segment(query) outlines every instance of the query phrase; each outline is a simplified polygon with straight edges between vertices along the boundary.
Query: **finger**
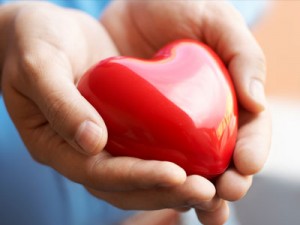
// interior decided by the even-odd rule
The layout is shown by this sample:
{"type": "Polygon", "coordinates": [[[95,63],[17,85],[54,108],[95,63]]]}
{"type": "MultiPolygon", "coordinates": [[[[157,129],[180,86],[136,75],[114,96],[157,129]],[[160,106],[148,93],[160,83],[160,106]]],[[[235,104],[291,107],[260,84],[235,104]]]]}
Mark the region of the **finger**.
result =
{"type": "Polygon", "coordinates": [[[266,66],[264,54],[256,41],[239,14],[232,6],[223,2],[222,8],[219,3],[211,3],[205,12],[204,20],[203,35],[204,39],[221,57],[228,67],[234,83],[237,90],[237,94],[240,102],[246,109],[252,112],[257,112],[261,111],[266,107],[266,103],[264,89],[264,85],[266,77],[266,66]]]}
{"type": "Polygon", "coordinates": [[[90,190],[92,194],[114,205],[119,208],[128,210],[132,209],[153,210],[167,208],[181,208],[190,207],[194,205],[197,205],[204,201],[207,202],[213,198],[215,194],[215,189],[213,184],[206,179],[202,177],[193,175],[187,178],[184,184],[176,186],[172,188],[158,188],[150,190],[140,190],[128,192],[101,192],[93,190],[90,190]]]}
{"type": "Polygon", "coordinates": [[[147,160],[143,160],[135,158],[125,157],[109,157],[104,158],[100,157],[94,161],[92,167],[90,167],[90,172],[89,176],[92,182],[90,183],[94,183],[93,187],[99,190],[106,191],[119,191],[140,189],[144,189],[164,187],[170,187],[180,185],[186,181],[186,174],[183,169],[171,162],[166,162],[147,160]]]}
{"type": "Polygon", "coordinates": [[[162,187],[170,187],[179,185],[185,182],[186,176],[185,171],[181,168],[173,163],[156,161],[143,160],[135,158],[125,157],[113,157],[104,151],[97,155],[96,156],[88,157],[76,152],[67,145],[61,145],[56,148],[57,149],[46,157],[50,165],[64,175],[69,178],[88,187],[103,191],[126,191],[138,189],[144,189],[162,187]]]}
{"type": "MultiPolygon", "coordinates": [[[[58,63],[54,58],[51,63],[43,63],[35,62],[35,58],[40,56],[35,56],[31,59],[27,59],[26,66],[26,73],[31,73],[27,76],[35,77],[36,82],[29,82],[28,85],[29,91],[25,92],[28,98],[32,99],[42,113],[46,120],[54,131],[62,137],[70,144],[78,150],[87,154],[95,154],[104,148],[107,138],[107,131],[104,122],[100,116],[95,110],[80,94],[71,78],[73,75],[69,65],[58,63]]],[[[45,124],[33,123],[30,124],[31,128],[37,128],[45,124]]],[[[23,127],[23,124],[19,125],[23,127]]]]}
{"type": "Polygon", "coordinates": [[[175,208],[174,210],[178,211],[179,212],[186,212],[190,210],[192,208],[190,207],[182,207],[180,208],[175,208]]]}
{"type": "Polygon", "coordinates": [[[201,223],[205,224],[206,225],[220,225],[224,224],[227,220],[229,216],[229,209],[228,205],[224,200],[219,208],[212,212],[208,212],[197,209],[196,208],[196,213],[201,223]]]}
{"type": "Polygon", "coordinates": [[[14,98],[10,98],[14,95],[7,91],[14,91],[10,89],[5,91],[7,103],[12,107],[16,104],[23,109],[22,115],[17,114],[20,111],[12,111],[13,118],[19,118],[25,126],[19,127],[20,121],[16,120],[19,131],[26,145],[34,159],[39,162],[50,166],[73,181],[98,189],[105,191],[141,189],[160,186],[160,187],[177,185],[182,183],[186,180],[186,175],[184,170],[178,166],[170,162],[148,161],[135,158],[123,157],[113,157],[104,151],[94,156],[89,157],[76,151],[61,137],[55,132],[37,108],[27,97],[21,96],[14,98]],[[33,123],[44,124],[33,128],[28,125],[33,123]],[[21,117],[25,115],[30,115],[26,119],[21,117]]]}
{"type": "MultiPolygon", "coordinates": [[[[90,32],[91,36],[98,35],[101,44],[95,44],[93,49],[91,44],[87,42],[93,38],[85,38],[86,34],[80,27],[74,17],[76,16],[65,16],[63,10],[54,7],[47,11],[42,8],[39,10],[29,8],[25,10],[16,18],[15,25],[15,34],[19,37],[17,45],[11,46],[10,51],[12,55],[10,61],[15,62],[16,65],[11,64],[10,66],[19,66],[18,71],[15,71],[18,76],[16,80],[12,80],[12,86],[25,96],[33,101],[37,106],[53,129],[58,134],[78,150],[87,154],[95,154],[102,150],[106,143],[107,133],[105,125],[101,117],[95,110],[80,94],[76,87],[76,82],[81,75],[94,60],[95,51],[101,56],[101,48],[110,50],[111,55],[117,54],[113,45],[108,36],[99,24],[95,25],[96,21],[93,22],[84,20],[89,28],[94,27],[93,32],[90,32]],[[48,18],[49,20],[46,26],[40,22],[40,17],[48,18]],[[27,28],[35,25],[35,30],[29,33],[27,28]],[[75,38],[70,38],[70,32],[75,38]],[[12,57],[17,54],[19,57],[12,57]],[[34,25],[29,24],[31,21],[34,25]],[[68,27],[67,32],[65,27],[68,27]]],[[[32,124],[31,127],[37,127],[45,124],[32,124]]],[[[107,51],[103,51],[103,55],[107,56],[107,51]]]]}
{"type": "Polygon", "coordinates": [[[176,224],[179,219],[179,213],[171,209],[165,209],[163,210],[159,210],[142,212],[135,215],[127,219],[123,222],[122,221],[121,225],[140,225],[159,224],[176,224]]]}
{"type": "Polygon", "coordinates": [[[185,171],[178,166],[170,162],[150,161],[127,157],[112,157],[105,151],[93,157],[86,157],[69,149],[59,149],[48,157],[48,161],[51,157],[50,165],[66,176],[75,181],[97,190],[106,191],[125,191],[139,189],[143,189],[175,186],[184,183],[186,176],[185,171]]]}
{"type": "MultiPolygon", "coordinates": [[[[66,59],[59,57],[62,53],[52,49],[47,49],[46,52],[39,53],[35,52],[31,53],[27,53],[26,57],[22,60],[25,75],[28,79],[26,83],[28,89],[23,93],[33,100],[48,122],[54,130],[74,147],[82,152],[89,154],[94,154],[102,150],[106,143],[107,135],[107,131],[104,122],[100,116],[95,110],[81,95],[74,84],[72,68],[66,59]],[[44,58],[52,58],[51,62],[44,58]],[[51,51],[50,55],[47,51],[51,51]]],[[[37,127],[44,124],[31,124],[32,127],[37,127]]],[[[40,46],[40,49],[45,49],[45,46],[40,46]]]]}
{"type": "Polygon", "coordinates": [[[260,171],[264,165],[267,159],[269,152],[271,141],[271,118],[269,109],[266,109],[265,111],[258,114],[253,114],[242,110],[240,113],[240,126],[236,144],[234,153],[233,158],[234,164],[239,173],[246,175],[251,175],[256,173],[260,171]]]}
{"type": "Polygon", "coordinates": [[[215,211],[222,205],[224,200],[220,198],[216,195],[215,197],[214,195],[214,198],[208,201],[204,201],[199,203],[199,204],[193,206],[194,208],[199,209],[203,211],[211,212],[215,211]]]}
{"type": "MultiPolygon", "coordinates": [[[[265,107],[265,101],[264,84],[266,77],[265,59],[264,54],[243,20],[240,14],[229,4],[224,1],[220,2],[208,1],[189,1],[165,2],[156,2],[138,3],[135,1],[127,4],[130,11],[132,22],[135,26],[130,26],[129,29],[135,29],[139,32],[133,36],[141,37],[137,46],[144,46],[141,48],[123,49],[124,52],[129,52],[134,55],[149,55],[160,48],[168,42],[178,39],[187,38],[196,39],[205,42],[216,51],[228,67],[237,91],[237,95],[241,104],[248,110],[252,112],[257,112],[262,111],[265,107]],[[145,50],[143,54],[139,49],[145,50]],[[147,18],[153,18],[151,21],[147,18]]],[[[109,31],[117,43],[121,46],[126,46],[126,40],[122,39],[119,32],[123,28],[114,26],[109,31]]],[[[108,12],[104,15],[103,22],[108,28],[111,22],[108,12]]],[[[118,3],[115,3],[115,7],[108,9],[114,11],[118,3]]],[[[125,15],[120,13],[116,10],[118,14],[125,15]]],[[[123,9],[127,7],[118,7],[123,9]]]]}
{"type": "Polygon", "coordinates": [[[244,197],[245,195],[249,189],[252,183],[252,176],[246,176],[239,174],[236,170],[232,169],[231,169],[229,170],[228,170],[217,179],[216,185],[217,195],[221,198],[230,201],[236,201],[244,197]]]}
{"type": "Polygon", "coordinates": [[[122,54],[128,54],[137,57],[151,57],[163,46],[172,41],[179,39],[184,39],[188,38],[197,39],[197,35],[193,32],[200,25],[194,22],[198,19],[199,13],[197,5],[203,5],[203,1],[120,1],[114,1],[107,9],[101,19],[102,22],[111,35],[122,54]],[[121,23],[116,22],[115,16],[120,17],[117,19],[123,22],[121,23]],[[129,35],[121,35],[128,32],[129,35]]]}

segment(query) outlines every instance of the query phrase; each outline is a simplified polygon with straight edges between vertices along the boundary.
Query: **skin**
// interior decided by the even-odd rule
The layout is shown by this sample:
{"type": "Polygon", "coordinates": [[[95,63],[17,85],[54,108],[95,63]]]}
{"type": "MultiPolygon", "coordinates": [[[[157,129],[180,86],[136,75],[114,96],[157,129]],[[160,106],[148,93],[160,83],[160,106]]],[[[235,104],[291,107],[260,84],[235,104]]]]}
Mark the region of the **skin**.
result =
{"type": "Polygon", "coordinates": [[[108,8],[99,22],[79,11],[65,9],[43,2],[24,2],[0,7],[0,26],[1,36],[0,41],[1,89],[8,111],[32,157],[39,162],[51,167],[70,179],[83,185],[94,195],[122,209],[154,210],[167,208],[182,209],[194,208],[200,221],[206,224],[224,224],[229,214],[227,201],[234,201],[244,197],[251,185],[253,175],[260,171],[266,161],[269,149],[271,132],[271,122],[264,95],[264,84],[266,75],[264,55],[238,13],[230,6],[223,2],[201,1],[115,1],[108,8]],[[147,161],[128,157],[111,157],[104,149],[107,139],[107,130],[101,117],[89,103],[77,91],[76,84],[81,76],[91,65],[109,56],[122,55],[141,57],[149,57],[166,43],[179,38],[190,38],[200,40],[211,46],[220,56],[228,67],[236,88],[240,105],[240,126],[232,166],[214,184],[199,175],[187,176],[182,168],[170,162],[147,161]]]}

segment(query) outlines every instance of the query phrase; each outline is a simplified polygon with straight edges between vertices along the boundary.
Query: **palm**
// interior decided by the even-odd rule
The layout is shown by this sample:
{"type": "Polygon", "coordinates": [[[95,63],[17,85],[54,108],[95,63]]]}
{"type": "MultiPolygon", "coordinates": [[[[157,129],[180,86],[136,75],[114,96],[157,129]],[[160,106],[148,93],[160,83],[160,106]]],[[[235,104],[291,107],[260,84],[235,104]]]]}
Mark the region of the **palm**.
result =
{"type": "Polygon", "coordinates": [[[265,75],[263,64],[263,54],[246,27],[243,23],[241,18],[230,6],[224,3],[221,8],[219,3],[200,1],[186,1],[166,2],[158,1],[133,2],[115,1],[102,17],[102,21],[122,55],[126,55],[144,58],[150,57],[165,44],[176,39],[187,38],[196,39],[205,42],[218,53],[228,67],[234,81],[241,106],[239,112],[239,130],[237,143],[233,159],[234,161],[232,168],[217,180],[217,188],[218,194],[226,199],[233,200],[240,198],[246,193],[251,183],[251,177],[247,176],[255,173],[259,171],[263,165],[268,154],[270,134],[270,121],[268,112],[258,113],[262,110],[263,106],[252,99],[245,86],[249,81],[246,76],[256,73],[261,76],[254,79],[263,80],[265,75]],[[233,182],[239,184],[234,188],[229,189],[233,182]],[[250,65],[245,65],[246,61],[250,65]],[[240,64],[240,68],[235,65],[240,64]],[[240,77],[245,74],[245,78],[240,77]],[[228,18],[227,22],[224,18],[228,18]],[[249,45],[241,45],[247,43],[249,45]]]}

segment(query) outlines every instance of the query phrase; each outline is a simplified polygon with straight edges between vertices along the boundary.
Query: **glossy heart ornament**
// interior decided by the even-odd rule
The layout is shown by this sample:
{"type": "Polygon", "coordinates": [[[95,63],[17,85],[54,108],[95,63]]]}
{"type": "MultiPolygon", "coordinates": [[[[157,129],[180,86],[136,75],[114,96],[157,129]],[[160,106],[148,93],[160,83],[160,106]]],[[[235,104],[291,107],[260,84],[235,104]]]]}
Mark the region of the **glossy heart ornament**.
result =
{"type": "Polygon", "coordinates": [[[127,57],[113,57],[102,61],[88,71],[81,79],[78,85],[78,89],[82,94],[96,109],[103,118],[108,128],[108,141],[106,150],[115,156],[130,156],[145,159],[171,161],[184,168],[187,174],[198,174],[210,179],[224,172],[229,165],[235,144],[237,133],[237,103],[234,89],[227,70],[215,53],[206,46],[198,42],[189,40],[180,40],[172,43],[163,48],[151,60],[145,60],[127,57]]]}

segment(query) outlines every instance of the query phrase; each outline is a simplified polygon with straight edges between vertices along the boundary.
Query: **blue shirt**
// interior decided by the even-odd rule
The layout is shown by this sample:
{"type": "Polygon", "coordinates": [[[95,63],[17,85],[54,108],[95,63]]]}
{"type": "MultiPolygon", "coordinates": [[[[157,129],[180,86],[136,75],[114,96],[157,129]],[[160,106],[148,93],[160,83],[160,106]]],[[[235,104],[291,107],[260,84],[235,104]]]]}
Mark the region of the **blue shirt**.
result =
{"type": "Polygon", "coordinates": [[[0,98],[0,193],[0,225],[93,225],[97,224],[102,225],[107,225],[114,224],[133,213],[117,209],[93,197],[80,185],[72,182],[60,175],[51,168],[41,165],[32,160],[28,152],[7,113],[1,95],[0,98]]]}
{"type": "MultiPolygon", "coordinates": [[[[0,224],[3,225],[101,225],[110,225],[115,224],[134,212],[120,210],[92,196],[80,185],[72,182],[62,176],[52,169],[37,163],[31,158],[12,122],[9,117],[4,105],[2,97],[0,95],[0,198],[0,224]]],[[[53,3],[63,6],[75,8],[83,10],[98,18],[102,10],[108,4],[108,0],[98,1],[84,0],[86,1],[56,0],[52,0],[53,3]]],[[[249,24],[253,23],[257,17],[262,11],[262,2],[255,1],[251,2],[233,1],[233,4],[242,12],[249,24]]],[[[12,2],[7,0],[0,0],[1,3],[8,2],[12,2]]]]}

